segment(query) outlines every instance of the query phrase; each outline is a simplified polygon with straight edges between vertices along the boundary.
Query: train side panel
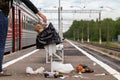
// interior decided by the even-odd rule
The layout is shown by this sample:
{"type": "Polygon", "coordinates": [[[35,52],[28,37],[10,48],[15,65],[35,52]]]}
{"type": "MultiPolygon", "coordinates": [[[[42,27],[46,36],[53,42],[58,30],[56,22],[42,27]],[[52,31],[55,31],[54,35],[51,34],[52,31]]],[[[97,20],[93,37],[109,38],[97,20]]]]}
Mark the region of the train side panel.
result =
{"type": "Polygon", "coordinates": [[[5,52],[14,52],[28,46],[34,45],[36,42],[36,36],[37,34],[34,30],[34,26],[38,21],[39,20],[37,16],[23,4],[21,4],[14,2],[12,10],[12,17],[9,16],[9,24],[6,43],[5,50],[5,52]]]}

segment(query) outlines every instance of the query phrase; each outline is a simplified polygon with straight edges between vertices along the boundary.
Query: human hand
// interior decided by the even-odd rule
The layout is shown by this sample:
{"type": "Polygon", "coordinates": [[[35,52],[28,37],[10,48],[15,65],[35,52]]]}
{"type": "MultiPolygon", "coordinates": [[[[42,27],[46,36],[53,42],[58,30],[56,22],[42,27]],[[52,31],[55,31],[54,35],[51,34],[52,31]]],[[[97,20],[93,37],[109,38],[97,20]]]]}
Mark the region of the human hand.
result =
{"type": "Polygon", "coordinates": [[[44,15],[40,12],[38,12],[38,14],[43,20],[43,22],[47,23],[47,19],[45,15],[44,15]]]}

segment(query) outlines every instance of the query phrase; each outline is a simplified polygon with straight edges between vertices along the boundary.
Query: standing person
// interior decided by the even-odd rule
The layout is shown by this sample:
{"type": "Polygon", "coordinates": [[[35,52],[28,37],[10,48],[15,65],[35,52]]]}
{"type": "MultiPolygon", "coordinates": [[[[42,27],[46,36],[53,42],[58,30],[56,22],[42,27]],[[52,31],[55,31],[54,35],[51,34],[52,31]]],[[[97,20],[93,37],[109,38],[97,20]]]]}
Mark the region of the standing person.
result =
{"type": "MultiPolygon", "coordinates": [[[[2,69],[2,64],[4,53],[6,39],[8,28],[8,15],[10,8],[9,7],[11,6],[10,3],[12,4],[13,0],[0,0],[0,76],[10,76],[10,74],[6,73],[7,72],[2,69]]],[[[21,0],[27,7],[31,9],[34,13],[39,15],[43,20],[46,24],[47,21],[46,16],[45,16],[40,12],[38,10],[33,4],[30,0],[21,0]]]]}

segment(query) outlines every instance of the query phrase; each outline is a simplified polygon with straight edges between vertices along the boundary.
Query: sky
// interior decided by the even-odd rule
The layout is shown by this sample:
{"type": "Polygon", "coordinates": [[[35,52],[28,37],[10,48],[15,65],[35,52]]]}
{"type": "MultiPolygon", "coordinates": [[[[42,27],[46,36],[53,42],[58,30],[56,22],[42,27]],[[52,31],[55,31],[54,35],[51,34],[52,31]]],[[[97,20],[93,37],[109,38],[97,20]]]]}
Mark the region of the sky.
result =
{"type": "MultiPolygon", "coordinates": [[[[91,9],[94,10],[92,9],[97,10],[102,10],[101,19],[107,18],[111,18],[115,20],[119,17],[120,17],[120,0],[60,0],[61,8],[62,6],[63,10],[89,10],[91,9]],[[102,7],[104,8],[99,8],[102,7]],[[71,7],[72,6],[74,7],[71,7]]],[[[81,19],[85,20],[89,20],[93,19],[95,20],[99,17],[98,14],[99,13],[93,13],[95,14],[91,13],[62,13],[61,15],[63,19],[66,19],[62,21],[63,27],[63,32],[67,31],[72,23],[73,20],[81,20],[81,19]]],[[[57,9],[59,5],[59,0],[31,0],[35,5],[36,7],[41,8],[41,13],[42,11],[43,10],[57,10],[57,9]]],[[[56,13],[44,13],[43,11],[44,16],[45,14],[48,20],[48,22],[52,22],[56,28],[57,30],[58,28],[57,29],[58,25],[58,20],[57,22],[58,14],[56,13]]]]}

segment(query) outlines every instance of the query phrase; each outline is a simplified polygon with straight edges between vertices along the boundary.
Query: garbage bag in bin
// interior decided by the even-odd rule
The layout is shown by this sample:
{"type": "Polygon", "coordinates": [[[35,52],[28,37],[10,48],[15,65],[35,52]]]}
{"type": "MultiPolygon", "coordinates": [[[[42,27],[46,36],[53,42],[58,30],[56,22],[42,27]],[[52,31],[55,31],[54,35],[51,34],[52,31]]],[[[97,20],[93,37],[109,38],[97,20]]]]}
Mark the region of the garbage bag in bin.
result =
{"type": "Polygon", "coordinates": [[[56,31],[52,24],[53,23],[50,23],[47,28],[45,28],[42,32],[37,35],[36,42],[36,46],[39,50],[39,48],[44,48],[44,46],[50,44],[54,43],[58,44],[61,43],[61,40],[59,35],[56,31]]]}

